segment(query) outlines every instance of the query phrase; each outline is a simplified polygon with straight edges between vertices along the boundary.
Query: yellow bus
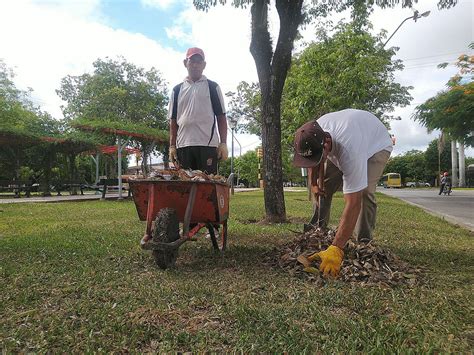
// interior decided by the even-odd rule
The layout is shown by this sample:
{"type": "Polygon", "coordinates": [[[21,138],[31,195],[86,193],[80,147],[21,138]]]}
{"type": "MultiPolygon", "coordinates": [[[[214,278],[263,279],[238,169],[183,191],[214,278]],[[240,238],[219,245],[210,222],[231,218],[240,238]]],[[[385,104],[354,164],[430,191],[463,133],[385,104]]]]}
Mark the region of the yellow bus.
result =
{"type": "Polygon", "coordinates": [[[399,173],[388,173],[384,175],[383,176],[381,180],[383,184],[384,188],[402,188],[401,177],[399,173]]]}

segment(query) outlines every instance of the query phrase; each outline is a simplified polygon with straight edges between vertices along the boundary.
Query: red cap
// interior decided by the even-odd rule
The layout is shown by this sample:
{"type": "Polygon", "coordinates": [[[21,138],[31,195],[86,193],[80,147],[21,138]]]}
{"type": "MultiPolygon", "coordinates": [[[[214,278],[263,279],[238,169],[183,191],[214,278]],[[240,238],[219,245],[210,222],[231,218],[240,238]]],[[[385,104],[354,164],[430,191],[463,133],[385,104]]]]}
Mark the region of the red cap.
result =
{"type": "Polygon", "coordinates": [[[201,56],[204,60],[205,58],[205,57],[204,53],[202,49],[195,47],[191,47],[193,48],[189,48],[186,53],[186,59],[188,59],[197,54],[201,56]]]}
{"type": "Polygon", "coordinates": [[[325,133],[316,120],[313,120],[300,127],[296,132],[294,142],[294,155],[293,164],[298,167],[305,167],[303,168],[315,167],[319,164],[322,158],[324,146],[325,133]]]}

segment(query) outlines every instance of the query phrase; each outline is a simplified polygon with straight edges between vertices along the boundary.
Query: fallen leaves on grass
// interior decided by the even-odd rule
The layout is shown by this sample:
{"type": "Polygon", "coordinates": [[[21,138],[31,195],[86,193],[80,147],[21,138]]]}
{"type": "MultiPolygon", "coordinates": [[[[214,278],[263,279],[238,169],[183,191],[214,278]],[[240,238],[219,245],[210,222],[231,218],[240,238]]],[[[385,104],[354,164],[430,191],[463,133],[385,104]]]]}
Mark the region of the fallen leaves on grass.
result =
{"type": "MultiPolygon", "coordinates": [[[[344,250],[345,254],[340,272],[339,279],[346,282],[364,285],[379,285],[385,287],[391,287],[402,284],[413,285],[419,283],[421,270],[410,265],[391,252],[380,247],[373,242],[367,243],[360,243],[350,239],[344,250]]],[[[274,251],[268,261],[270,265],[284,269],[293,275],[306,278],[319,285],[324,284],[326,280],[318,270],[320,264],[316,261],[309,264],[305,257],[325,249],[332,244],[336,231],[317,228],[300,235],[293,241],[274,251]]]]}
{"type": "Polygon", "coordinates": [[[206,330],[218,330],[224,328],[224,322],[219,315],[213,314],[209,309],[203,308],[204,309],[180,310],[173,309],[171,310],[160,310],[149,307],[141,307],[133,312],[128,313],[133,325],[142,325],[158,327],[163,327],[169,329],[181,329],[191,334],[195,334],[199,331],[206,330]]]}

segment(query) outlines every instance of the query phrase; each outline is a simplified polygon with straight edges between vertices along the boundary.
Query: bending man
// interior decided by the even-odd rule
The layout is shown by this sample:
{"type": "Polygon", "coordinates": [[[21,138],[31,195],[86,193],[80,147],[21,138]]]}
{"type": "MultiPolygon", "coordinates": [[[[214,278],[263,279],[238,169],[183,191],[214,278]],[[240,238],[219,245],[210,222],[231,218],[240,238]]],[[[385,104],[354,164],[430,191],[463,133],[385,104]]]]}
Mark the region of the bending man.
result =
{"type": "Polygon", "coordinates": [[[365,242],[372,240],[376,217],[376,209],[375,190],[392,150],[392,141],[389,133],[381,121],[374,115],[366,111],[349,109],[327,114],[300,127],[295,134],[294,149],[294,166],[308,168],[308,180],[311,186],[314,215],[309,223],[314,226],[326,227],[329,220],[331,203],[333,194],[342,186],[345,205],[333,243],[328,249],[310,256],[308,260],[321,259],[320,270],[325,274],[336,276],[339,272],[344,254],[343,249],[353,233],[357,240],[365,242]],[[318,175],[320,171],[324,173],[318,187],[318,175]],[[324,180],[324,192],[319,189],[324,180]]]}

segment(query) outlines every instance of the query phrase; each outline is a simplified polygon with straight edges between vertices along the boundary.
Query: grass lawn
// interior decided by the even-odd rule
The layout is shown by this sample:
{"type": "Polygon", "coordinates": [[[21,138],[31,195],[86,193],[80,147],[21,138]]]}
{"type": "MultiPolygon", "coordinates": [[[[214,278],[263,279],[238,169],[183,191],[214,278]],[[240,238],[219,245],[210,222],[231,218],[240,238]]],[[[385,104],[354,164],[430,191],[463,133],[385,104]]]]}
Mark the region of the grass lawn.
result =
{"type": "MultiPolygon", "coordinates": [[[[3,353],[20,352],[111,352],[182,351],[307,352],[460,352],[470,352],[474,347],[473,310],[474,241],[473,234],[393,198],[378,194],[379,213],[376,241],[410,263],[427,269],[423,285],[410,288],[406,286],[390,289],[352,285],[334,281],[319,287],[264,264],[263,259],[274,247],[285,243],[296,235],[289,230],[302,230],[302,223],[310,218],[311,208],[305,192],[286,192],[287,213],[294,224],[264,226],[253,223],[264,217],[263,192],[237,192],[232,199],[228,249],[224,259],[214,254],[210,241],[203,238],[182,245],[175,270],[162,271],[155,267],[151,254],[140,249],[139,242],[144,231],[144,222],[140,222],[132,202],[103,201],[72,203],[0,205],[0,349],[3,353]]],[[[333,224],[342,210],[342,196],[338,195],[333,204],[333,224]]]]}

